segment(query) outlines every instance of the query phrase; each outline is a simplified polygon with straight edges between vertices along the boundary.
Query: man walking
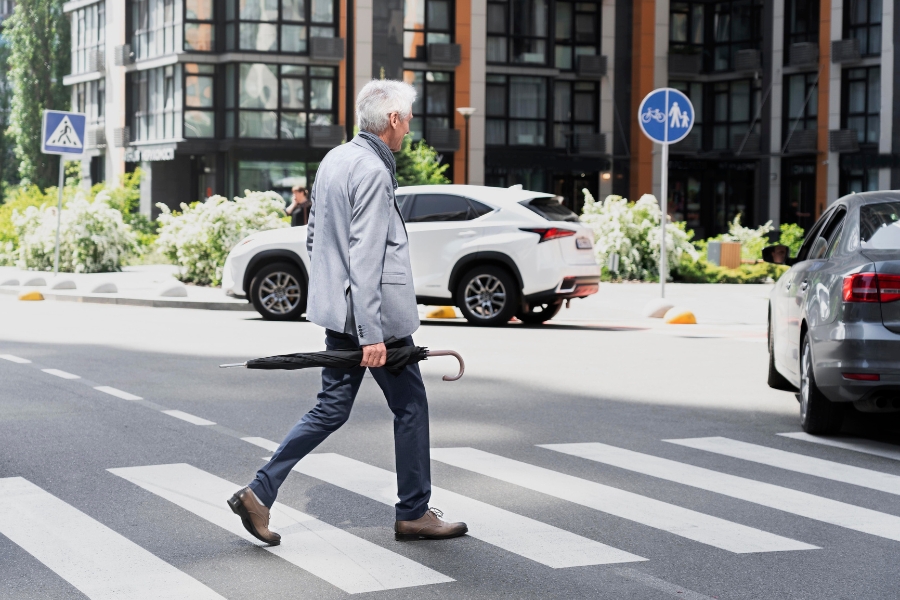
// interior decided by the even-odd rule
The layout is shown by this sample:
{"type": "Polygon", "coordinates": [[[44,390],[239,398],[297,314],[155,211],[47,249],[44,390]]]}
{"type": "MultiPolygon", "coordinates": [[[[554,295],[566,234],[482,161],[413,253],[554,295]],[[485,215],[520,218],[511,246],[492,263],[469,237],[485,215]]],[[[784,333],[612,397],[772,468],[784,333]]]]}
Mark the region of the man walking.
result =
{"type": "Polygon", "coordinates": [[[412,334],[419,326],[405,226],[395,200],[396,168],[392,152],[400,149],[409,129],[416,92],[413,87],[400,81],[372,80],[358,93],[356,108],[360,133],[353,140],[330,151],[320,164],[312,191],[312,201],[306,245],[311,259],[307,319],[326,328],[326,347],[330,350],[363,348],[362,364],[353,370],[324,368],[317,405],[293,427],[268,463],[258,471],[255,479],[227,502],[253,536],[272,545],[280,544],[280,536],[268,528],[269,512],[279,488],[295,464],[346,422],[367,367],[383,392],[394,417],[395,455],[399,501],[396,505],[395,538],[400,539],[446,539],[466,534],[467,524],[442,522],[440,511],[428,507],[431,490],[428,409],[426,396],[418,365],[410,365],[396,377],[384,370],[388,345],[413,346],[412,334]]]}

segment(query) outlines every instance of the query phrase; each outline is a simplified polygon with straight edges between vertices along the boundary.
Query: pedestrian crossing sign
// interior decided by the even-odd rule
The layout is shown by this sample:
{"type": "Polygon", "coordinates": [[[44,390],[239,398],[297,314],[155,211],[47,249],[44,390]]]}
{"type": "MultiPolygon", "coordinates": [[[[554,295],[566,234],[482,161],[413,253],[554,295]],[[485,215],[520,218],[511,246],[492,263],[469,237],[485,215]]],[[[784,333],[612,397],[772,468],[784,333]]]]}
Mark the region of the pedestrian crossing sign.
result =
{"type": "Polygon", "coordinates": [[[86,116],[82,113],[62,111],[45,110],[43,114],[42,137],[42,152],[46,154],[73,155],[81,155],[84,151],[86,116]]]}

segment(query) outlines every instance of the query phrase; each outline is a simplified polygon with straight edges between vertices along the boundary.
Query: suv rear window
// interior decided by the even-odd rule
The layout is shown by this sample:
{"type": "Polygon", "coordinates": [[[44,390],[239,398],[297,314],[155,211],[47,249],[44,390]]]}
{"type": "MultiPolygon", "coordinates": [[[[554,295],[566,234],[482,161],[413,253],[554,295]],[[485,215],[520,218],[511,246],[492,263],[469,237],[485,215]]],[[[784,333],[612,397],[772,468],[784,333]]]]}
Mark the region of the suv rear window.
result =
{"type": "Polygon", "coordinates": [[[862,248],[878,250],[893,250],[900,249],[900,201],[865,205],[860,207],[860,240],[862,248]]]}
{"type": "Polygon", "coordinates": [[[549,221],[556,221],[579,222],[578,215],[552,197],[546,198],[536,198],[531,200],[521,201],[522,205],[549,221]]]}

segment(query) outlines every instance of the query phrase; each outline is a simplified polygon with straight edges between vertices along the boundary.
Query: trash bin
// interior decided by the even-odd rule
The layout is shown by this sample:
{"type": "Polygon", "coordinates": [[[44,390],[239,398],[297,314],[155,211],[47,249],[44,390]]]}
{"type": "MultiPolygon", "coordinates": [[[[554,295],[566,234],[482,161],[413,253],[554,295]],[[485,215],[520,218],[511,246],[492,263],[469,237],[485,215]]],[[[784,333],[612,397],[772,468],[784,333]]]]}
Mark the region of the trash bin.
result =
{"type": "Polygon", "coordinates": [[[707,261],[712,264],[734,269],[741,266],[741,244],[738,242],[713,241],[708,243],[707,261]]]}

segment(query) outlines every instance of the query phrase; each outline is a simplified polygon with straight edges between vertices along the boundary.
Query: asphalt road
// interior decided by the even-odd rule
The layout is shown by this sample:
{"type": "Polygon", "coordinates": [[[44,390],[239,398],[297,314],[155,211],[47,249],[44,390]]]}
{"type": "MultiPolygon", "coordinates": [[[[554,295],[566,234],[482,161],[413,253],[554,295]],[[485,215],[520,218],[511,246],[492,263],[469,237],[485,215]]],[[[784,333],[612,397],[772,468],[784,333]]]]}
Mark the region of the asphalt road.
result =
{"type": "Polygon", "coordinates": [[[778,435],[799,432],[796,399],[765,386],[764,293],[743,290],[745,318],[718,317],[698,326],[662,326],[605,309],[613,298],[627,303],[630,291],[608,286],[610,291],[551,326],[476,329],[455,321],[425,322],[415,337],[418,344],[461,351],[468,363],[465,378],[449,384],[439,378],[455,369],[451,358],[422,363],[430,404],[435,506],[470,523],[470,536],[447,541],[396,542],[392,537],[392,417],[373,379],[366,377],[349,422],[319,448],[283,486],[274,520],[286,541],[273,553],[239,536],[239,520],[224,506],[227,495],[250,480],[269,450],[314,403],[319,373],[219,370],[216,365],[261,355],[321,349],[324,332],[310,323],[268,323],[246,313],[87,305],[64,302],[24,303],[0,296],[0,597],[17,599],[96,598],[342,598],[351,594],[375,598],[697,598],[746,599],[897,598],[897,558],[900,554],[900,425],[895,418],[854,416],[844,429],[841,448],[778,435]]]}

